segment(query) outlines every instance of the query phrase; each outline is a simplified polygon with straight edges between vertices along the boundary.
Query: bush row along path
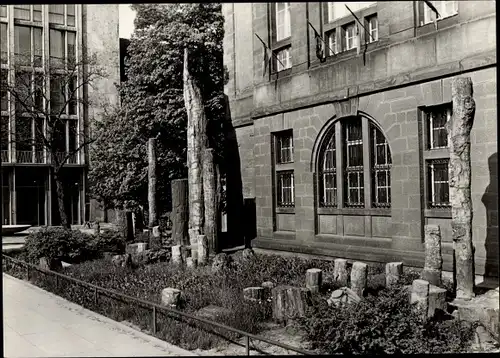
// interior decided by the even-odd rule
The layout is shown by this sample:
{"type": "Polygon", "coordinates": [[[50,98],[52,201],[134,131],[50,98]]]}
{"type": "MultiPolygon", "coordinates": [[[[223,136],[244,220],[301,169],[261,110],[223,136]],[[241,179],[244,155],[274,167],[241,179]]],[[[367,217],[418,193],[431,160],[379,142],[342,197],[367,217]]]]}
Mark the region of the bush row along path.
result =
{"type": "Polygon", "coordinates": [[[3,273],[3,279],[4,357],[20,357],[93,356],[97,357],[112,356],[180,356],[193,355],[193,353],[137,331],[103,316],[95,313],[26,282],[10,276],[3,273]]]}

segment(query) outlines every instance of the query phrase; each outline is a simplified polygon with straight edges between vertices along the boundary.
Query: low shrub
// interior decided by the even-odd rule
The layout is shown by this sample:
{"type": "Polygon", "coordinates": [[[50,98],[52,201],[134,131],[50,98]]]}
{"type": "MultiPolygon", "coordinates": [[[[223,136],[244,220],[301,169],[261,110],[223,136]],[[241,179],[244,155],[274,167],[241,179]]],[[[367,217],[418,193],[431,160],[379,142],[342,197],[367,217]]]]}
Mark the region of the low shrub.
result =
{"type": "Polygon", "coordinates": [[[107,231],[102,231],[97,236],[93,236],[92,240],[91,245],[94,250],[98,252],[110,252],[118,254],[123,254],[125,251],[126,243],[121,232],[116,230],[109,230],[107,231]]]}
{"type": "Polygon", "coordinates": [[[25,249],[28,262],[38,263],[40,258],[45,257],[50,260],[57,259],[72,263],[82,262],[95,256],[95,252],[91,246],[92,236],[76,230],[75,231],[58,227],[45,227],[37,231],[28,235],[25,242],[25,249]]]}
{"type": "Polygon", "coordinates": [[[357,304],[330,307],[324,300],[316,299],[314,305],[308,310],[306,318],[298,320],[299,327],[305,331],[307,339],[312,344],[312,348],[328,354],[380,354],[447,353],[456,353],[465,351],[472,337],[472,327],[457,321],[424,320],[421,311],[409,302],[408,293],[401,285],[393,288],[381,290],[376,296],[370,295],[357,304]]]}

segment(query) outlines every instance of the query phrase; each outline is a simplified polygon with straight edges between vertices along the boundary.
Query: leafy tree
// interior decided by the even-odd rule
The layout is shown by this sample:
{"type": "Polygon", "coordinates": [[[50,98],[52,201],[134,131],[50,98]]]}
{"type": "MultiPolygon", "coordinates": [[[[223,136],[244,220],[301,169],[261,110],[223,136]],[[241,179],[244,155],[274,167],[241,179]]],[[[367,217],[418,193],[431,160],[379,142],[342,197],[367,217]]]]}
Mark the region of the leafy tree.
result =
{"type": "Polygon", "coordinates": [[[169,184],[171,180],[186,177],[187,115],[184,107],[183,90],[183,48],[188,48],[190,55],[190,69],[201,89],[208,121],[209,143],[216,151],[218,163],[222,162],[222,125],[224,113],[224,101],[223,88],[227,73],[223,66],[223,18],[220,4],[213,3],[187,4],[135,4],[131,6],[136,12],[135,29],[128,47],[127,80],[119,86],[122,102],[121,109],[116,109],[95,126],[99,133],[106,132],[91,150],[91,162],[90,179],[94,196],[107,202],[110,207],[131,210],[147,207],[147,142],[150,137],[157,137],[157,170],[158,212],[166,211],[169,206],[170,189],[169,184]]]}
{"type": "MultiPolygon", "coordinates": [[[[41,57],[22,54],[16,54],[16,61],[10,72],[2,70],[1,90],[3,106],[10,109],[10,119],[12,123],[2,123],[2,140],[6,139],[15,151],[17,162],[28,163],[46,163],[50,165],[55,183],[61,226],[70,228],[65,201],[66,186],[62,169],[68,164],[78,163],[84,151],[95,139],[85,123],[81,121],[82,115],[78,116],[85,108],[101,106],[106,103],[100,103],[91,95],[84,95],[84,89],[94,86],[96,82],[106,77],[106,72],[98,64],[95,56],[85,56],[80,60],[71,55],[66,59],[51,58],[43,63],[41,57]],[[15,74],[12,81],[7,81],[7,75],[15,74]],[[75,120],[79,117],[80,121],[75,120]]],[[[93,112],[87,110],[89,123],[93,121],[93,112]]]]}

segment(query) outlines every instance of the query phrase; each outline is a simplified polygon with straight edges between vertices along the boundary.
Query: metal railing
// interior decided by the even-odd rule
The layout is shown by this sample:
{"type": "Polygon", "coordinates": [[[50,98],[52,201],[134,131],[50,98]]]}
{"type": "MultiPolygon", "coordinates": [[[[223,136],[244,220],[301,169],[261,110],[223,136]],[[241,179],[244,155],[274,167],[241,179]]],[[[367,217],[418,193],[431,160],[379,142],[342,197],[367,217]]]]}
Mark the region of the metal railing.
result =
{"type": "MultiPolygon", "coordinates": [[[[314,355],[316,353],[282,343],[260,336],[256,335],[228,326],[186,313],[172,308],[121,293],[117,291],[101,287],[69,276],[39,267],[36,265],[15,259],[2,253],[2,258],[6,266],[9,262],[26,268],[26,278],[29,282],[31,269],[49,275],[55,276],[56,280],[56,288],[58,285],[58,279],[63,279],[74,283],[89,290],[93,290],[94,304],[97,306],[99,295],[105,296],[109,298],[125,301],[129,301],[152,310],[152,331],[154,335],[158,332],[157,321],[157,313],[162,311],[173,314],[185,319],[189,319],[206,324],[210,326],[221,328],[227,331],[241,335],[245,338],[245,352],[248,357],[250,354],[250,340],[259,341],[294,352],[306,355],[314,355]]],[[[223,337],[227,340],[233,342],[229,337],[223,337]]],[[[254,346],[254,350],[262,352],[254,346]]]]}

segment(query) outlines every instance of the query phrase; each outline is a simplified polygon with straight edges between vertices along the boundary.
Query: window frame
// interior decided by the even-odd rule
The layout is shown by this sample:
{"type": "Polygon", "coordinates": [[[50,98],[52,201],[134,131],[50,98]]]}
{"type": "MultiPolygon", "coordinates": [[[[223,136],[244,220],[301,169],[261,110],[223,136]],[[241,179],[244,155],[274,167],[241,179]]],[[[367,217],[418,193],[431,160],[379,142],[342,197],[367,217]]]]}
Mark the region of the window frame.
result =
{"type": "Polygon", "coordinates": [[[294,174],[294,170],[276,170],[277,187],[276,194],[276,199],[277,207],[282,208],[295,208],[295,191],[294,174]],[[284,176],[290,175],[290,186],[283,186],[282,180],[284,176]],[[285,189],[289,190],[289,196],[291,201],[287,202],[284,201],[285,189]]]}
{"type": "MultiPolygon", "coordinates": [[[[373,142],[370,138],[371,129],[375,128],[384,137],[387,150],[386,155],[390,163],[383,168],[388,170],[391,177],[392,163],[392,152],[386,136],[384,132],[374,120],[361,114],[355,116],[343,117],[336,120],[328,130],[322,140],[316,159],[316,173],[315,184],[318,189],[316,192],[316,198],[318,214],[329,215],[333,214],[336,215],[367,215],[390,216],[391,209],[392,195],[387,205],[376,205],[375,197],[373,193],[375,180],[374,175],[376,169],[373,158],[374,154],[372,149],[371,149],[373,142]],[[337,205],[329,205],[329,203],[325,203],[324,196],[325,179],[323,175],[323,163],[325,152],[332,138],[335,138],[336,158],[336,179],[337,205]],[[361,139],[355,141],[362,141],[362,150],[363,156],[361,165],[356,166],[355,170],[346,170],[348,157],[347,140],[346,136],[347,124],[353,118],[358,118],[361,122],[361,139]],[[360,199],[364,205],[353,205],[347,201],[350,187],[349,182],[349,173],[356,173],[358,180],[356,188],[363,188],[363,195],[360,199]]],[[[387,184],[390,186],[390,180],[387,184]]]]}
{"type": "MultiPolygon", "coordinates": [[[[435,14],[423,1],[419,1],[417,6],[418,10],[418,23],[420,27],[430,24],[434,22],[435,14]]],[[[436,22],[458,15],[458,7],[459,1],[455,0],[449,1],[445,1],[449,3],[453,3],[454,7],[453,11],[449,12],[443,11],[443,6],[447,6],[442,1],[436,2],[431,0],[431,3],[435,6],[441,16],[435,20],[438,21],[436,22]]]]}
{"type": "Polygon", "coordinates": [[[292,68],[292,66],[291,45],[287,45],[279,48],[275,50],[273,50],[274,55],[272,60],[273,66],[273,72],[276,73],[283,72],[292,68]],[[285,57],[286,61],[283,61],[282,57],[281,59],[279,55],[279,54],[284,52],[287,51],[289,55],[285,57]],[[283,64],[283,65],[278,61],[279,58],[283,64]],[[284,64],[287,67],[283,67],[284,64]]]}
{"type": "Polygon", "coordinates": [[[273,179],[274,183],[273,196],[275,204],[275,213],[293,213],[295,208],[295,187],[294,170],[293,129],[288,129],[272,133],[272,145],[273,179]],[[290,187],[291,202],[283,203],[283,187],[281,184],[281,176],[287,174],[291,174],[291,189],[290,187]],[[281,159],[281,148],[280,143],[283,138],[289,138],[290,146],[284,148],[291,148],[290,153],[290,158],[284,162],[281,159]]]}
{"type": "Polygon", "coordinates": [[[285,2],[281,3],[276,2],[274,8],[275,6],[274,17],[275,15],[274,27],[276,43],[287,39],[291,37],[291,2],[285,2]],[[280,12],[283,12],[283,37],[279,37],[279,26],[280,12]],[[283,4],[284,8],[281,10],[278,9],[278,4],[283,4]]]}

